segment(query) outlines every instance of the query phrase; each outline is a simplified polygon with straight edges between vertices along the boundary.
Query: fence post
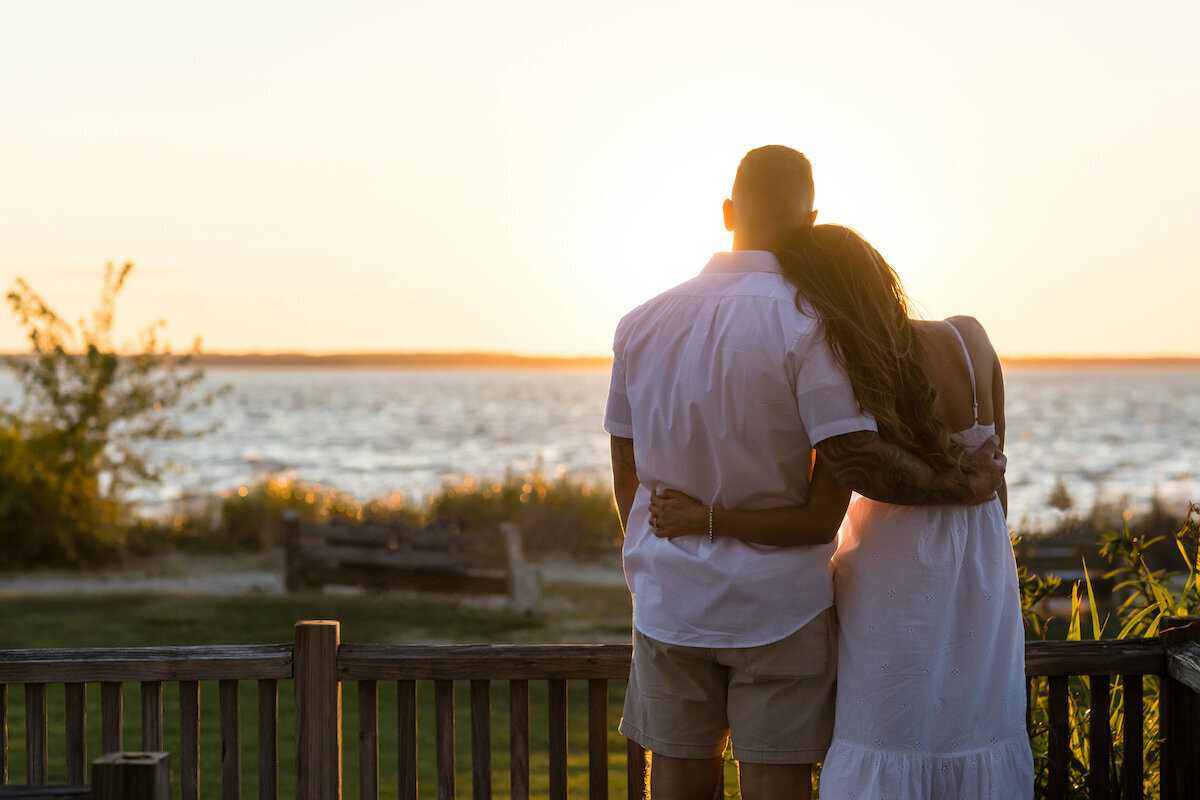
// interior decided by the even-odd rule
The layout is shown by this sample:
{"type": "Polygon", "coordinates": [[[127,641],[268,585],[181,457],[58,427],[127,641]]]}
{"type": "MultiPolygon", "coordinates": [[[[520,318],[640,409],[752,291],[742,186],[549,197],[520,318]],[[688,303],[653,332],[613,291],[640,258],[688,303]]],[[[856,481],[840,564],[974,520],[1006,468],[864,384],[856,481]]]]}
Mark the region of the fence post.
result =
{"type": "Polygon", "coordinates": [[[168,800],[170,796],[170,754],[166,752],[113,752],[97,758],[92,764],[92,796],[97,800],[168,800]]]}
{"type": "Polygon", "coordinates": [[[1197,675],[1184,676],[1172,660],[1172,650],[1200,643],[1200,617],[1167,617],[1161,622],[1159,638],[1164,647],[1169,673],[1162,676],[1160,698],[1160,731],[1162,738],[1160,765],[1162,800],[1189,800],[1200,796],[1200,732],[1197,728],[1200,721],[1200,696],[1197,692],[1197,675]],[[1183,682],[1179,678],[1187,678],[1193,685],[1183,682]]]}
{"type": "Polygon", "coordinates": [[[296,623],[294,631],[293,670],[295,694],[296,800],[339,800],[342,796],[342,736],[341,689],[337,672],[337,657],[340,638],[340,624],[336,621],[302,621],[296,623]]]}

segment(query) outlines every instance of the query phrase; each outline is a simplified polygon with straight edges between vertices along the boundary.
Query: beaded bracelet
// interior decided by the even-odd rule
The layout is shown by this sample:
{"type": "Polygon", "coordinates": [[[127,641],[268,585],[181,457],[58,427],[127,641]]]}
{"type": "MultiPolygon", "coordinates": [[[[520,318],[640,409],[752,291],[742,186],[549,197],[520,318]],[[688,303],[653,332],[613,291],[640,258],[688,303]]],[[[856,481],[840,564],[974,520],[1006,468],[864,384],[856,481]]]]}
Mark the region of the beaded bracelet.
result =
{"type": "Polygon", "coordinates": [[[710,543],[714,541],[714,511],[712,505],[708,509],[708,540],[710,543]]]}

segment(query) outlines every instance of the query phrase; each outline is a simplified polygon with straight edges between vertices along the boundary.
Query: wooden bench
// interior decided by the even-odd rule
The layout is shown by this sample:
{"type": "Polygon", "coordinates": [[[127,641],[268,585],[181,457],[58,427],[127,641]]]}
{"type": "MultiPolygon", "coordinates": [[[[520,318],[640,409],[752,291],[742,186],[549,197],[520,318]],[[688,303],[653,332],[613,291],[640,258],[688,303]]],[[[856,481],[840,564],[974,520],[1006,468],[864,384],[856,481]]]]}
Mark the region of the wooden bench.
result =
{"type": "Polygon", "coordinates": [[[294,511],[285,516],[285,586],[288,592],[315,590],[327,585],[355,586],[370,590],[412,589],[418,591],[508,595],[516,609],[528,611],[536,605],[540,595],[540,580],[536,568],[524,560],[520,531],[511,523],[502,523],[498,529],[465,530],[456,519],[442,518],[421,529],[401,523],[369,521],[359,522],[335,521],[325,524],[304,523],[294,511]]]}
{"type": "MultiPolygon", "coordinates": [[[[1098,601],[1107,600],[1112,593],[1113,580],[1104,576],[1108,571],[1097,551],[1088,552],[1078,546],[1050,545],[1034,541],[1023,541],[1014,548],[1017,563],[1028,568],[1032,574],[1044,577],[1057,577],[1063,582],[1059,594],[1070,596],[1071,583],[1084,581],[1085,577],[1090,581],[1098,601]],[[1087,563],[1087,574],[1084,573],[1085,558],[1087,563]]],[[[1080,585],[1082,596],[1086,598],[1086,588],[1080,585]]]]}

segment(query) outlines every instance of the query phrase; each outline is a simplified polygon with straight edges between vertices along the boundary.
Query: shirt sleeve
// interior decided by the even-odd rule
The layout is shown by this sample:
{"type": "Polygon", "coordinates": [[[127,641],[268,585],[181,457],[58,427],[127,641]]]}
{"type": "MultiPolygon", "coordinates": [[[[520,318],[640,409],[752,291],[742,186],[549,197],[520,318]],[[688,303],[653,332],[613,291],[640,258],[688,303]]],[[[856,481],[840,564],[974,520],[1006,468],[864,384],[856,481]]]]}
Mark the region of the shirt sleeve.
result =
{"type": "Polygon", "coordinates": [[[632,411],[627,391],[624,354],[619,345],[615,345],[611,380],[604,421],[604,428],[611,436],[633,439],[633,428],[632,411]]]}
{"type": "Polygon", "coordinates": [[[819,327],[810,337],[808,349],[804,350],[803,341],[790,351],[799,355],[799,362],[796,373],[796,396],[799,413],[812,444],[846,433],[877,430],[877,424],[872,416],[861,409],[856,399],[848,376],[836,359],[825,337],[823,327],[819,327]]]}

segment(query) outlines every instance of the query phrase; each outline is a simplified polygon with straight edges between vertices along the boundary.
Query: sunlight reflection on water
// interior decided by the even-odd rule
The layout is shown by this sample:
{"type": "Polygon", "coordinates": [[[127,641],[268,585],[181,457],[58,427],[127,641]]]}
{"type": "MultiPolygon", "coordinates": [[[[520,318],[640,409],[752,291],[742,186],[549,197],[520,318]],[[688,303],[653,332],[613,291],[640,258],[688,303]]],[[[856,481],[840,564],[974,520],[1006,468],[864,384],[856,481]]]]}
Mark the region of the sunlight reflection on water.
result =
{"type": "MultiPolygon", "coordinates": [[[[197,427],[220,421],[219,430],[200,439],[152,445],[153,458],[177,464],[160,485],[141,494],[147,512],[164,512],[182,495],[225,491],[274,474],[342,489],[362,500],[397,493],[416,498],[465,477],[502,478],[507,469],[520,473],[539,466],[551,475],[561,469],[601,484],[608,483],[608,439],[601,426],[608,381],[607,370],[469,370],[210,368],[205,381],[212,385],[229,384],[231,391],[195,417],[197,427]]],[[[1114,502],[1127,495],[1134,510],[1145,508],[1155,490],[1182,512],[1184,502],[1200,497],[1200,370],[1145,367],[1120,370],[1097,368],[1013,368],[1007,375],[1010,516],[1014,523],[1052,524],[1058,513],[1045,505],[1057,479],[1062,478],[1080,511],[1087,511],[1097,498],[1114,502]]],[[[18,393],[12,375],[0,372],[0,402],[10,408],[18,393]]]]}

